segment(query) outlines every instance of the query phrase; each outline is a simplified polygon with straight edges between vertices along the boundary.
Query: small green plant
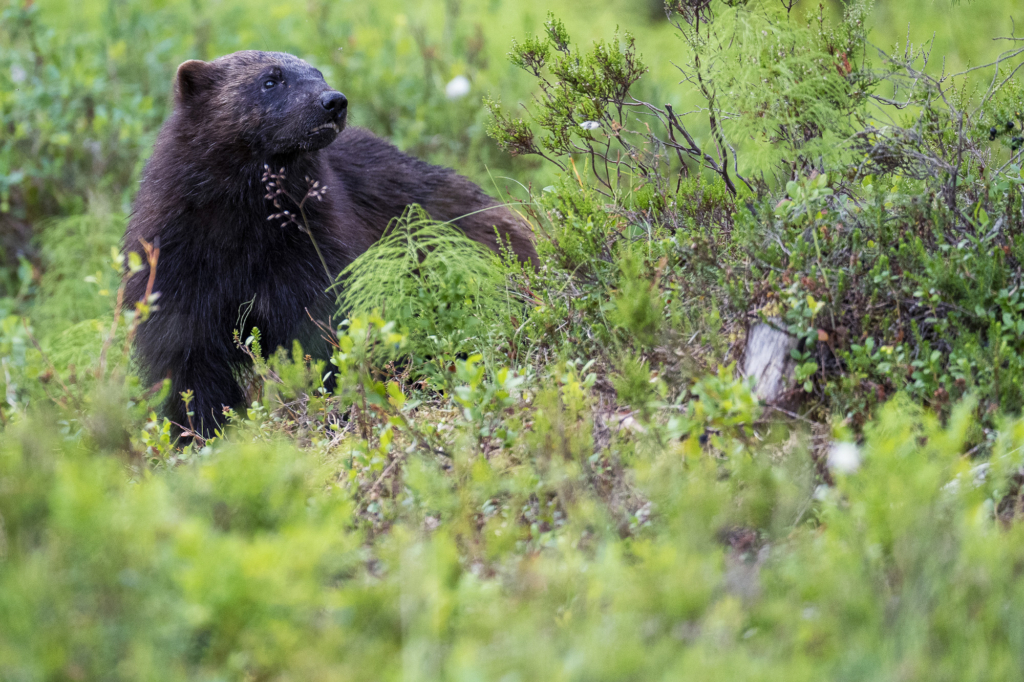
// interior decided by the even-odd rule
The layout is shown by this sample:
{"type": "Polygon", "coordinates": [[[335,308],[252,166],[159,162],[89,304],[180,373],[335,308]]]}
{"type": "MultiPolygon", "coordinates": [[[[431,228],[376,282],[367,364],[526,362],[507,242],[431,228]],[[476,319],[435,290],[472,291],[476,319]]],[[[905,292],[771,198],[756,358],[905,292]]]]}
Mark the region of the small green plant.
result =
{"type": "Polygon", "coordinates": [[[627,250],[622,254],[620,262],[621,273],[619,281],[619,290],[613,300],[614,307],[609,316],[609,321],[621,328],[642,348],[651,347],[655,342],[664,317],[657,274],[655,274],[653,281],[642,272],[643,260],[631,251],[627,250]]]}
{"type": "Polygon", "coordinates": [[[442,387],[451,362],[460,355],[493,349],[497,339],[510,333],[508,321],[519,307],[518,296],[506,283],[502,261],[482,246],[466,238],[454,226],[431,220],[421,208],[413,207],[393,223],[383,238],[344,271],[336,284],[341,309],[355,315],[376,311],[396,323],[409,340],[415,372],[426,373],[442,387]]]}
{"type": "Polygon", "coordinates": [[[688,454],[699,454],[701,445],[706,441],[710,442],[717,448],[727,451],[723,444],[744,442],[753,435],[753,426],[760,413],[760,407],[752,389],[752,381],[736,376],[735,365],[719,366],[717,373],[704,377],[690,389],[694,399],[687,404],[684,415],[670,419],[668,426],[670,433],[687,436],[688,454]]]}
{"type": "Polygon", "coordinates": [[[453,388],[454,399],[462,409],[462,414],[467,424],[471,426],[480,448],[486,453],[493,439],[500,447],[512,447],[522,433],[510,425],[510,418],[517,403],[521,385],[526,381],[525,373],[513,371],[504,366],[489,376],[481,362],[484,356],[475,353],[464,361],[458,359],[455,363],[455,374],[459,384],[453,388]]]}

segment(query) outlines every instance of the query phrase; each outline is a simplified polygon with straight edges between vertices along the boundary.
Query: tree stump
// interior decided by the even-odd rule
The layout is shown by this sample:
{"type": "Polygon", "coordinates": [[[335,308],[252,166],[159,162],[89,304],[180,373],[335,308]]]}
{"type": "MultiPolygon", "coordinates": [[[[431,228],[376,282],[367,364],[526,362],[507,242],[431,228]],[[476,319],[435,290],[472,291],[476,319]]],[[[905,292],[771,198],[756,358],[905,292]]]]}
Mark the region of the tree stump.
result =
{"type": "Polygon", "coordinates": [[[773,404],[780,400],[790,387],[795,371],[795,362],[791,356],[791,351],[797,347],[799,339],[784,331],[782,321],[776,317],[764,322],[758,322],[750,326],[744,355],[742,369],[745,376],[756,378],[754,391],[758,398],[769,404],[773,404]]]}

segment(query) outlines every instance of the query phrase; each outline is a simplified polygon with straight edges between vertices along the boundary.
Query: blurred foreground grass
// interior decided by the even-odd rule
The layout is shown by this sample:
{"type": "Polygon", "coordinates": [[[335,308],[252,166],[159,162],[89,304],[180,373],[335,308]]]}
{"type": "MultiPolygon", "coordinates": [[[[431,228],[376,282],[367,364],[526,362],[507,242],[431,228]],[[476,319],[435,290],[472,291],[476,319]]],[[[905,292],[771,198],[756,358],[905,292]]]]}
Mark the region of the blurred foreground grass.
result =
{"type": "MultiPolygon", "coordinates": [[[[62,441],[45,423],[33,422],[5,434],[0,448],[0,514],[4,520],[0,566],[0,670],[7,681],[62,679],[541,680],[703,679],[714,680],[1019,680],[1024,650],[1021,524],[1000,525],[991,506],[1023,459],[1024,424],[1009,424],[985,471],[961,458],[970,410],[958,410],[946,428],[911,406],[886,407],[832,488],[815,485],[801,437],[753,447],[723,436],[729,454],[711,458],[648,435],[614,463],[588,461],[587,438],[554,450],[481,458],[460,447],[445,457],[411,457],[397,516],[384,533],[373,531],[355,510],[363,504],[338,480],[338,458],[281,441],[241,438],[172,472],[127,474],[120,458],[62,441]],[[604,466],[621,466],[637,512],[616,519],[601,488],[604,466]]],[[[549,419],[573,401],[570,382],[539,410],[549,419]]],[[[597,433],[594,414],[584,406],[573,428],[597,433]]]]}

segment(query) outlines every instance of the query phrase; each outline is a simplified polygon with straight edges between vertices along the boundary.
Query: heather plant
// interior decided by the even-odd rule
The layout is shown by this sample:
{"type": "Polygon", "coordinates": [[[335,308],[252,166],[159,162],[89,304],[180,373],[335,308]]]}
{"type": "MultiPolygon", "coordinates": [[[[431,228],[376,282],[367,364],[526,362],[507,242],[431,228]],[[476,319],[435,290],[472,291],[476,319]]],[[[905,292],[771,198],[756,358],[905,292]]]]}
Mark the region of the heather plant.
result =
{"type": "Polygon", "coordinates": [[[793,4],[765,2],[741,3],[733,7],[711,3],[666,2],[665,12],[688,48],[688,63],[679,67],[684,79],[704,99],[700,111],[711,137],[701,145],[685,113],[645,100],[635,87],[647,71],[630,33],[597,42],[588,53],[575,48],[563,23],[550,14],[543,35],[514,43],[508,58],[515,65],[538,78],[540,93],[533,117],[545,136],[538,141],[529,123],[506,113],[498,102],[488,102],[492,115],[488,133],[511,155],[538,155],[567,170],[566,158],[575,153],[586,159],[601,192],[625,194],[651,184],[661,196],[694,172],[716,173],[735,196],[738,182],[753,190],[756,181],[743,177],[735,140],[754,140],[744,172],[779,173],[819,171],[850,159],[846,139],[857,129],[856,122],[878,79],[863,64],[866,36],[864,24],[870,5],[853,2],[837,28],[826,25],[823,8],[805,24],[791,15],[793,4]]]}

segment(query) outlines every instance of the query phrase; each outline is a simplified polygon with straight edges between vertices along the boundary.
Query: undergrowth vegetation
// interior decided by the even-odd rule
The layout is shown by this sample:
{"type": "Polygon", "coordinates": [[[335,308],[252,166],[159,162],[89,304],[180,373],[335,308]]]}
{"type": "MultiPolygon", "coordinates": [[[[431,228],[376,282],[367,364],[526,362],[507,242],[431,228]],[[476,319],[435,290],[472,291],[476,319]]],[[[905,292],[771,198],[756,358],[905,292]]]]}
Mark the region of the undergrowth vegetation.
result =
{"type": "MultiPolygon", "coordinates": [[[[120,276],[142,264],[124,259],[117,246],[145,148],[165,111],[166,84],[182,44],[156,41],[137,3],[110,3],[108,33],[63,40],[34,3],[5,4],[0,78],[25,87],[0,90],[0,228],[4,228],[0,344],[0,678],[14,680],[560,679],[1018,680],[1024,667],[1024,595],[1020,588],[1024,466],[1024,173],[1024,42],[1008,35],[997,60],[962,73],[943,72],[929,45],[872,46],[872,7],[855,1],[836,9],[773,1],[673,1],[630,10],[674,38],[680,85],[650,82],[664,56],[624,30],[594,42],[575,39],[560,16],[537,14],[507,35],[509,71],[499,73],[470,3],[444,2],[439,28],[415,17],[356,27],[326,2],[302,9],[319,21],[302,56],[319,55],[328,80],[342,78],[359,120],[434,161],[462,163],[534,227],[540,268],[485,250],[413,207],[334,283],[339,315],[323,324],[334,350],[327,363],[294,348],[263,348],[259,328],[235,329],[235,342],[252,359],[248,405],[227,410],[228,426],[208,441],[159,413],[169,387],[139,385],[129,352],[136,328],[159,309],[159,296],[125,301],[120,276]],[[748,371],[755,328],[782,337],[781,382],[771,401],[748,371]],[[444,91],[462,73],[478,88],[464,100],[444,91]]],[[[197,57],[237,46],[210,23],[218,8],[195,2],[191,14],[163,8],[197,57]]]]}

